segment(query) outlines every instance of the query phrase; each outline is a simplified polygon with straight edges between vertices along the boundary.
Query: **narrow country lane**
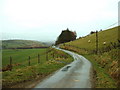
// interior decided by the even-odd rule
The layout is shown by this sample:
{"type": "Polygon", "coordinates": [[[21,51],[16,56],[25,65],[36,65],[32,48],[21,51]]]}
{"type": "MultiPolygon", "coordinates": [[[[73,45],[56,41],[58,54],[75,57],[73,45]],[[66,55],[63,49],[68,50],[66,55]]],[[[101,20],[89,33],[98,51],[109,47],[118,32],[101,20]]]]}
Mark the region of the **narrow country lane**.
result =
{"type": "Polygon", "coordinates": [[[74,59],[75,60],[71,63],[65,66],[59,70],[57,71],[51,76],[45,79],[36,86],[33,88],[90,88],[92,87],[91,76],[91,68],[92,68],[91,64],[87,59],[82,56],[70,51],[61,49],[56,47],[53,48],[55,48],[63,51],[71,55],[74,59]]]}

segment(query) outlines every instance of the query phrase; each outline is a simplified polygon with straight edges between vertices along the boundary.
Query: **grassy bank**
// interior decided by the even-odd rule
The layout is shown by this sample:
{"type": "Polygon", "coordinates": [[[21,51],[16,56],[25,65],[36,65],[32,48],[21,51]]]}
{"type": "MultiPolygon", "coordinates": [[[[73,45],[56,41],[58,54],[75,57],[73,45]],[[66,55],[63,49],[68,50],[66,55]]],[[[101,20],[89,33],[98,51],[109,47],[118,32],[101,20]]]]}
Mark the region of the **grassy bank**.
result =
{"type": "MultiPolygon", "coordinates": [[[[96,78],[95,82],[96,80],[95,84],[96,88],[116,88],[119,86],[117,85],[118,83],[117,79],[113,78],[111,74],[111,73],[115,73],[116,72],[115,68],[113,72],[111,67],[110,69],[111,64],[110,66],[108,65],[107,64],[105,68],[103,64],[102,66],[99,62],[96,61],[98,60],[102,61],[102,60],[106,59],[106,56],[103,56],[101,59],[100,56],[94,55],[84,55],[84,57],[85,57],[89,60],[90,60],[92,64],[95,71],[96,77],[96,78]]],[[[118,78],[118,77],[119,76],[115,77],[118,78]]]]}
{"type": "Polygon", "coordinates": [[[80,49],[73,47],[69,47],[65,46],[67,47],[60,47],[71,51],[73,51],[81,55],[82,55],[88,59],[92,63],[94,70],[95,78],[94,78],[96,82],[94,82],[96,88],[114,88],[118,87],[120,83],[119,80],[119,75],[120,77],[119,73],[118,62],[118,58],[116,57],[118,54],[118,49],[111,50],[110,52],[106,52],[101,55],[91,54],[88,52],[82,49],[80,49]]]}
{"type": "MultiPolygon", "coordinates": [[[[102,31],[99,31],[98,34],[99,49],[103,49],[102,48],[112,45],[111,46],[113,45],[110,43],[114,43],[113,44],[118,42],[118,27],[116,27],[102,31]],[[106,44],[105,45],[102,43],[106,42],[106,44]]],[[[74,41],[72,41],[64,44],[69,45],[75,46],[80,48],[84,48],[88,50],[95,50],[96,46],[96,33],[95,33],[88,35],[84,37],[81,37],[81,38],[74,41]],[[91,42],[88,42],[89,41],[91,42]]]]}
{"type": "Polygon", "coordinates": [[[99,52],[97,56],[94,51],[96,50],[96,33],[91,34],[84,37],[82,37],[78,39],[77,40],[62,44],[61,45],[60,47],[67,50],[73,51],[79,54],[84,56],[89,60],[90,60],[93,66],[95,71],[94,72],[96,76],[95,85],[96,83],[96,88],[115,88],[120,86],[119,76],[120,76],[119,72],[120,70],[118,66],[118,62],[119,60],[118,56],[119,46],[120,43],[118,39],[118,27],[115,27],[107,30],[101,31],[98,32],[98,43],[99,49],[98,47],[99,52]],[[105,43],[105,44],[102,43],[106,42],[105,43]]]}
{"type": "MultiPolygon", "coordinates": [[[[61,51],[54,49],[49,48],[50,50],[47,55],[48,56],[48,60],[45,59],[47,58],[41,58],[40,61],[39,65],[38,63],[35,64],[35,63],[30,66],[26,65],[28,66],[13,69],[12,71],[8,71],[2,72],[3,78],[3,87],[16,87],[16,88],[18,87],[23,88],[27,86],[22,85],[24,86],[19,86],[19,84],[31,81],[39,78],[41,80],[45,77],[54,72],[65,65],[73,61],[73,58],[67,54],[61,51]],[[65,63],[62,63],[63,62],[65,63]]],[[[17,61],[17,60],[22,63],[25,63],[25,61],[21,59],[21,60],[22,61],[18,60],[19,59],[18,57],[23,57],[25,56],[23,54],[18,54],[19,56],[15,57],[17,58],[18,58],[18,59],[14,59],[17,61]],[[23,55],[24,56],[22,56],[20,55],[23,55]]],[[[32,53],[30,54],[34,56],[33,54],[35,54],[35,51],[37,52],[36,53],[41,52],[43,52],[39,50],[37,51],[36,49],[33,53],[33,51],[32,49],[31,52],[29,51],[29,54],[32,53]]],[[[33,61],[36,62],[38,61],[36,60],[38,59],[33,57],[33,61]]],[[[19,50],[18,52],[20,53],[19,50]]],[[[5,66],[5,61],[4,64],[5,66]]],[[[46,55],[44,56],[46,57],[46,55]]]]}

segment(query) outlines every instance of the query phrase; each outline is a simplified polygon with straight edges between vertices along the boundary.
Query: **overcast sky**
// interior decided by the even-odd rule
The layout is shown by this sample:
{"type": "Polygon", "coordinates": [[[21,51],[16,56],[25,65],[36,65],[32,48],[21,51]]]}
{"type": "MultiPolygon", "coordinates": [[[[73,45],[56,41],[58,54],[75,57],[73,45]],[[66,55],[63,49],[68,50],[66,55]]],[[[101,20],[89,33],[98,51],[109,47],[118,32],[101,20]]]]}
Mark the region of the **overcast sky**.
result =
{"type": "MultiPolygon", "coordinates": [[[[90,31],[93,31],[103,29],[103,30],[108,28],[111,25],[117,22],[118,20],[118,1],[120,0],[0,0],[0,29],[2,32],[2,39],[26,39],[30,40],[49,41],[54,41],[58,37],[62,30],[69,28],[69,29],[77,32],[77,36],[79,37],[84,36],[90,33],[90,31]]],[[[118,25],[116,24],[111,27],[118,25]]]]}

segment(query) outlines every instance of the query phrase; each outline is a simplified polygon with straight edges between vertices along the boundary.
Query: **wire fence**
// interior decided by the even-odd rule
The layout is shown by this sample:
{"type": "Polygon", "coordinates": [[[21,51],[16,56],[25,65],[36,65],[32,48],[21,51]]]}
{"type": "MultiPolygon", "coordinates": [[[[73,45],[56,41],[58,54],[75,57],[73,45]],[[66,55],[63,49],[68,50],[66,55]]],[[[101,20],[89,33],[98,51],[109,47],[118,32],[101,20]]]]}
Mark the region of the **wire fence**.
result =
{"type": "MultiPolygon", "coordinates": [[[[23,67],[30,66],[37,64],[42,64],[47,61],[50,60],[55,60],[56,62],[55,58],[66,58],[64,59],[68,58],[67,54],[62,53],[64,52],[60,53],[61,52],[53,48],[47,48],[46,51],[40,54],[39,53],[34,56],[35,57],[29,56],[28,55],[25,61],[23,60],[21,63],[17,62],[15,63],[14,55],[13,57],[11,56],[10,55],[8,62],[10,63],[8,64],[1,69],[0,71],[4,71],[2,72],[8,71],[12,71],[14,69],[18,69],[23,67]]],[[[68,64],[66,62],[62,61],[58,61],[57,62],[65,63],[68,64]]]]}
{"type": "MultiPolygon", "coordinates": [[[[116,41],[118,42],[111,42],[107,45],[102,46],[104,47],[98,48],[98,54],[103,54],[104,52],[108,52],[113,49],[118,49],[116,48],[120,49],[120,40],[116,41]]],[[[71,47],[79,49],[77,50],[82,50],[86,51],[90,54],[96,54],[97,50],[96,52],[96,48],[91,50],[85,48],[81,48],[77,46],[72,45],[64,44],[64,46],[68,46],[71,47]]]]}
{"type": "MultiPolygon", "coordinates": [[[[25,60],[25,61],[21,63],[17,62],[14,62],[14,61],[13,57],[15,56],[10,56],[9,59],[9,64],[8,64],[1,69],[0,71],[4,71],[2,72],[7,71],[9,71],[7,70],[12,71],[12,69],[18,67],[16,66],[23,67],[30,66],[34,64],[32,63],[41,64],[41,57],[42,59],[44,55],[44,58],[47,62],[49,59],[49,55],[48,57],[49,52],[53,51],[53,49],[50,49],[46,48],[46,51],[40,54],[38,52],[37,56],[36,54],[34,58],[37,58],[36,59],[36,61],[32,62],[32,58],[33,58],[32,56],[28,56],[27,60],[25,60]]],[[[54,58],[55,57],[54,52],[50,57],[54,58]]]]}

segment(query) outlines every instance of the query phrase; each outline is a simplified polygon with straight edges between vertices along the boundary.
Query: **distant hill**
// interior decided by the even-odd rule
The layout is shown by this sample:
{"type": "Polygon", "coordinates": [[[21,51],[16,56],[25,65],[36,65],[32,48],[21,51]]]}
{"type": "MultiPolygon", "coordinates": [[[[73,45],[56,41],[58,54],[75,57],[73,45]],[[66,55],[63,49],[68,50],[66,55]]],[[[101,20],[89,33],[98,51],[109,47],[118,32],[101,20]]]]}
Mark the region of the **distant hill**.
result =
{"type": "Polygon", "coordinates": [[[42,43],[38,41],[26,40],[3,40],[2,43],[2,47],[3,49],[14,48],[28,48],[41,47],[45,47],[47,46],[42,43]]]}
{"type": "Polygon", "coordinates": [[[42,42],[43,44],[47,46],[51,46],[54,45],[54,41],[50,41],[52,42],[49,41],[47,42],[42,42]]]}

